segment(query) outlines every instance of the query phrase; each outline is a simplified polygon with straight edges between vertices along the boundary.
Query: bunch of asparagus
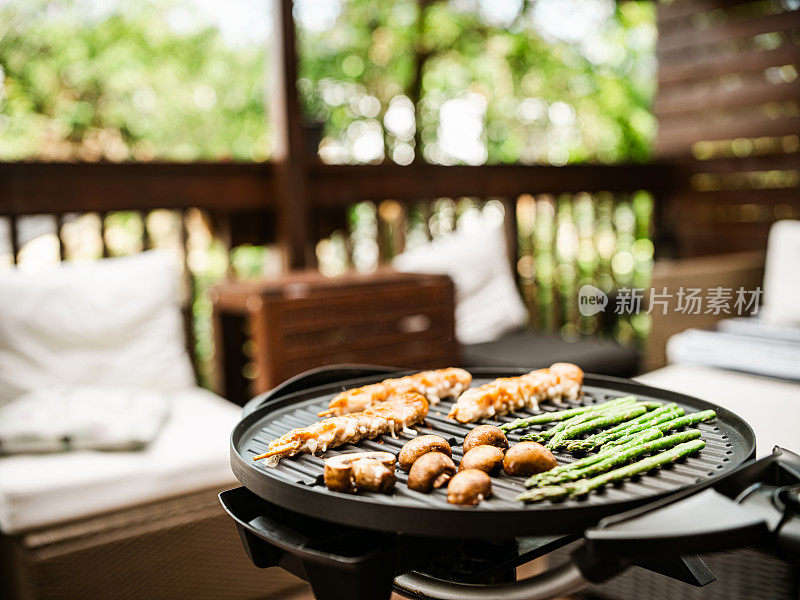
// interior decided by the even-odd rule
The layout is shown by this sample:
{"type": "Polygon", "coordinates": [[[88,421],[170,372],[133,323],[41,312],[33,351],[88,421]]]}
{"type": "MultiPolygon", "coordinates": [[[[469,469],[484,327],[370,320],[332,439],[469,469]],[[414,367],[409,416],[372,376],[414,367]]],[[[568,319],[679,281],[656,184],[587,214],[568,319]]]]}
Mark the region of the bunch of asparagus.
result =
{"type": "Polygon", "coordinates": [[[678,444],[671,448],[638,461],[616,469],[611,470],[588,479],[584,478],[574,482],[569,482],[562,485],[548,485],[532,489],[517,496],[517,500],[528,502],[536,502],[546,500],[555,500],[584,495],[607,484],[621,481],[629,477],[646,472],[671,463],[696,452],[705,447],[705,442],[699,439],[678,444]]]}
{"type": "Polygon", "coordinates": [[[529,417],[515,419],[515,420],[500,426],[501,429],[507,432],[512,430],[528,428],[538,424],[543,424],[553,422],[565,421],[573,417],[620,405],[636,403],[636,396],[626,396],[601,403],[560,411],[547,412],[529,417]]]}
{"type": "Polygon", "coordinates": [[[705,446],[699,430],[693,429],[669,435],[665,433],[712,419],[717,415],[711,410],[685,415],[684,410],[674,403],[664,404],[649,402],[638,402],[634,396],[627,396],[598,404],[537,415],[512,421],[500,427],[507,431],[553,422],[558,423],[548,430],[524,435],[520,439],[540,442],[555,450],[563,449],[573,452],[587,452],[601,448],[598,453],[533,476],[526,481],[526,487],[537,487],[518,496],[518,500],[529,502],[559,499],[583,495],[604,485],[669,464],[698,451],[705,446]]]}

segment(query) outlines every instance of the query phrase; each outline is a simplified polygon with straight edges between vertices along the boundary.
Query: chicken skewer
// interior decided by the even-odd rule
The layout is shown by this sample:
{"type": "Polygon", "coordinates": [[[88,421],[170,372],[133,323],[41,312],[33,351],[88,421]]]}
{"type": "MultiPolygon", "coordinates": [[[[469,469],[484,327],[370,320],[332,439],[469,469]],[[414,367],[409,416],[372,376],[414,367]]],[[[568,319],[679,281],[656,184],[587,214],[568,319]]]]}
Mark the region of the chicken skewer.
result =
{"type": "Polygon", "coordinates": [[[294,429],[269,443],[269,450],[253,459],[273,458],[274,465],[281,457],[292,456],[301,453],[309,453],[324,452],[329,448],[356,442],[362,439],[370,439],[389,433],[393,435],[407,427],[423,420],[428,412],[428,401],[420,393],[412,391],[392,398],[379,404],[369,407],[365,411],[325,419],[307,427],[294,429]]]}
{"type": "Polygon", "coordinates": [[[381,382],[341,392],[330,401],[328,409],[318,414],[322,417],[336,416],[363,411],[374,404],[385,401],[394,396],[411,391],[415,391],[425,396],[431,404],[435,404],[445,397],[452,397],[457,398],[471,384],[472,376],[465,370],[453,367],[444,369],[425,371],[404,377],[392,379],[387,379],[381,382]]]}
{"type": "Polygon", "coordinates": [[[555,363],[548,369],[539,369],[518,377],[500,378],[476,388],[472,388],[463,393],[454,404],[448,416],[462,423],[473,422],[523,408],[537,409],[539,401],[550,399],[574,399],[578,397],[583,380],[583,371],[572,363],[555,363]]]}

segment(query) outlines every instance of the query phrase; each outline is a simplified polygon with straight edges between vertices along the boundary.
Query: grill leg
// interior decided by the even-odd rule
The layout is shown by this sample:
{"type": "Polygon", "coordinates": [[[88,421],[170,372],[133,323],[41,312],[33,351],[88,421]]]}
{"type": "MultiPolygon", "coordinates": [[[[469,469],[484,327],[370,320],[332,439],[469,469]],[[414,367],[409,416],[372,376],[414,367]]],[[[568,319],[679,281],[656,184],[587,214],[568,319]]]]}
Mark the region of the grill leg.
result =
{"type": "Polygon", "coordinates": [[[389,600],[392,590],[394,578],[394,561],[384,556],[381,562],[377,561],[365,568],[352,571],[328,567],[319,564],[305,565],[306,579],[311,585],[316,600],[389,600]]]}

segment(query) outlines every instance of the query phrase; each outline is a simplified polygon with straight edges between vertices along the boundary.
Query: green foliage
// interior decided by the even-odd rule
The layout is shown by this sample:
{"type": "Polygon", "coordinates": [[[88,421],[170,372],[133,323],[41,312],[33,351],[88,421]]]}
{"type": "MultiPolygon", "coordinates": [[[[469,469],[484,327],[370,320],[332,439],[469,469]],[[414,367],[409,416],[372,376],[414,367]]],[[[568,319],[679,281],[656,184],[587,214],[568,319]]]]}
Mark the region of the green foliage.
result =
{"type": "MultiPolygon", "coordinates": [[[[598,28],[577,41],[560,41],[541,26],[535,12],[539,2],[525,2],[512,22],[494,26],[482,11],[483,2],[425,2],[421,14],[416,2],[384,2],[372,0],[348,0],[331,28],[320,32],[299,28],[301,86],[309,119],[326,123],[327,142],[339,149],[323,159],[360,162],[354,147],[358,135],[364,135],[363,123],[381,124],[385,154],[391,157],[398,144],[415,143],[408,135],[397,135],[386,125],[385,114],[393,99],[408,98],[418,106],[417,124],[424,158],[435,163],[464,162],[441,146],[441,109],[448,100],[468,98],[482,105],[484,123],[480,141],[486,146],[486,157],[477,162],[564,163],[586,161],[606,162],[647,160],[656,125],[650,110],[654,87],[654,7],[648,2],[623,2],[599,20],[598,28]],[[378,98],[381,107],[365,115],[363,98],[378,98]],[[414,50],[422,53],[421,69],[418,77],[414,50]]],[[[586,10],[603,4],[591,2],[586,10]]]]}
{"type": "MultiPolygon", "coordinates": [[[[554,0],[521,1],[518,15],[500,24],[486,12],[493,4],[485,0],[436,1],[330,0],[340,13],[324,30],[312,30],[298,22],[300,54],[299,89],[307,120],[326,126],[321,155],[328,162],[367,162],[389,158],[404,163],[421,156],[432,162],[515,162],[560,164],[579,161],[647,160],[654,127],[650,106],[653,89],[654,8],[650,2],[622,2],[598,19],[597,26],[579,40],[563,41],[542,25],[538,10],[554,0]],[[466,99],[477,112],[479,152],[469,160],[454,153],[441,138],[443,107],[448,101],[466,99]]],[[[271,153],[265,102],[267,51],[265,43],[231,43],[211,24],[184,30],[170,25],[171,10],[192,8],[190,0],[119,0],[111,5],[83,0],[17,0],[0,4],[0,66],[4,78],[0,92],[0,159],[148,160],[155,158],[185,160],[265,160],[271,153]]],[[[613,4],[598,0],[585,3],[565,2],[563,11],[603,11],[613,4]]]]}
{"type": "Polygon", "coordinates": [[[409,133],[397,133],[381,126],[393,99],[401,97],[412,84],[415,70],[415,37],[417,33],[418,4],[413,0],[399,0],[395,2],[364,0],[349,0],[342,3],[339,16],[329,29],[322,31],[309,30],[298,23],[299,57],[299,89],[307,120],[324,124],[328,142],[335,140],[346,149],[332,155],[326,153],[323,142],[322,158],[330,162],[368,162],[391,154],[396,145],[407,143],[413,136],[413,127],[409,133]],[[377,148],[365,154],[351,148],[358,137],[370,133],[379,137],[377,148]]]}
{"type": "Polygon", "coordinates": [[[148,160],[154,158],[184,160],[266,160],[269,151],[264,92],[266,69],[265,48],[254,45],[233,49],[226,44],[218,31],[210,26],[180,33],[168,25],[169,12],[178,3],[149,0],[121,0],[111,11],[93,15],[80,0],[26,0],[0,6],[0,23],[4,23],[0,45],[0,65],[4,78],[0,94],[1,125],[0,159],[13,160],[29,158],[95,160],[148,160]]]}

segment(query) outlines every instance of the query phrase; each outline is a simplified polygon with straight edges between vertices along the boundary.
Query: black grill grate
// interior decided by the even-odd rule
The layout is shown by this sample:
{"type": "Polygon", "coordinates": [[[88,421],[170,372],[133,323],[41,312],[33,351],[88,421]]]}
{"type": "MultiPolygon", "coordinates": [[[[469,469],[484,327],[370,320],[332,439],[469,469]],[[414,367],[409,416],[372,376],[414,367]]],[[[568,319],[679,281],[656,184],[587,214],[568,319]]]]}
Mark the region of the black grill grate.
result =
{"type": "MultiPolygon", "coordinates": [[[[450,527],[461,522],[471,529],[479,514],[502,513],[508,516],[509,523],[530,524],[533,515],[540,515],[528,529],[541,533],[562,532],[586,519],[591,520],[629,507],[631,501],[643,501],[712,479],[739,465],[754,452],[753,432],[739,418],[723,409],[718,409],[718,419],[698,425],[707,446],[698,454],[667,468],[591,494],[587,498],[528,505],[515,501],[514,497],[524,490],[523,479],[501,474],[493,477],[494,497],[476,507],[467,508],[447,504],[445,488],[424,494],[406,488],[406,473],[399,470],[396,491],[390,495],[370,493],[352,495],[329,492],[322,481],[324,458],[308,455],[282,459],[277,467],[267,467],[263,461],[253,462],[252,457],[265,451],[269,441],[296,427],[307,426],[318,420],[317,413],[325,407],[332,396],[343,388],[339,385],[298,394],[260,409],[234,433],[232,460],[237,477],[252,491],[287,508],[324,518],[327,512],[332,519],[371,528],[434,534],[430,527],[417,526],[417,519],[428,520],[437,518],[450,527]],[[550,520],[556,513],[558,524],[550,520]],[[415,514],[414,509],[428,509],[415,514]]],[[[625,381],[602,378],[587,378],[583,397],[576,402],[542,403],[541,410],[554,411],[603,401],[634,392],[641,400],[675,401],[689,413],[715,406],[695,399],[625,381]]],[[[452,403],[444,400],[431,408],[423,426],[415,428],[421,434],[436,434],[447,438],[453,447],[454,460],[458,463],[462,456],[461,444],[465,435],[476,424],[462,425],[446,417],[452,403]]],[[[341,453],[369,450],[383,450],[395,453],[412,437],[401,434],[396,439],[389,436],[332,449],[325,453],[325,458],[341,453]]],[[[481,423],[500,424],[531,413],[526,410],[481,423]]],[[[526,433],[552,426],[546,425],[508,434],[512,444],[526,433]]],[[[491,377],[475,377],[474,387],[503,374],[494,372],[491,377]]],[[[568,453],[556,453],[560,465],[575,459],[568,453]]],[[[459,537],[458,532],[440,530],[438,534],[459,537]]]]}

